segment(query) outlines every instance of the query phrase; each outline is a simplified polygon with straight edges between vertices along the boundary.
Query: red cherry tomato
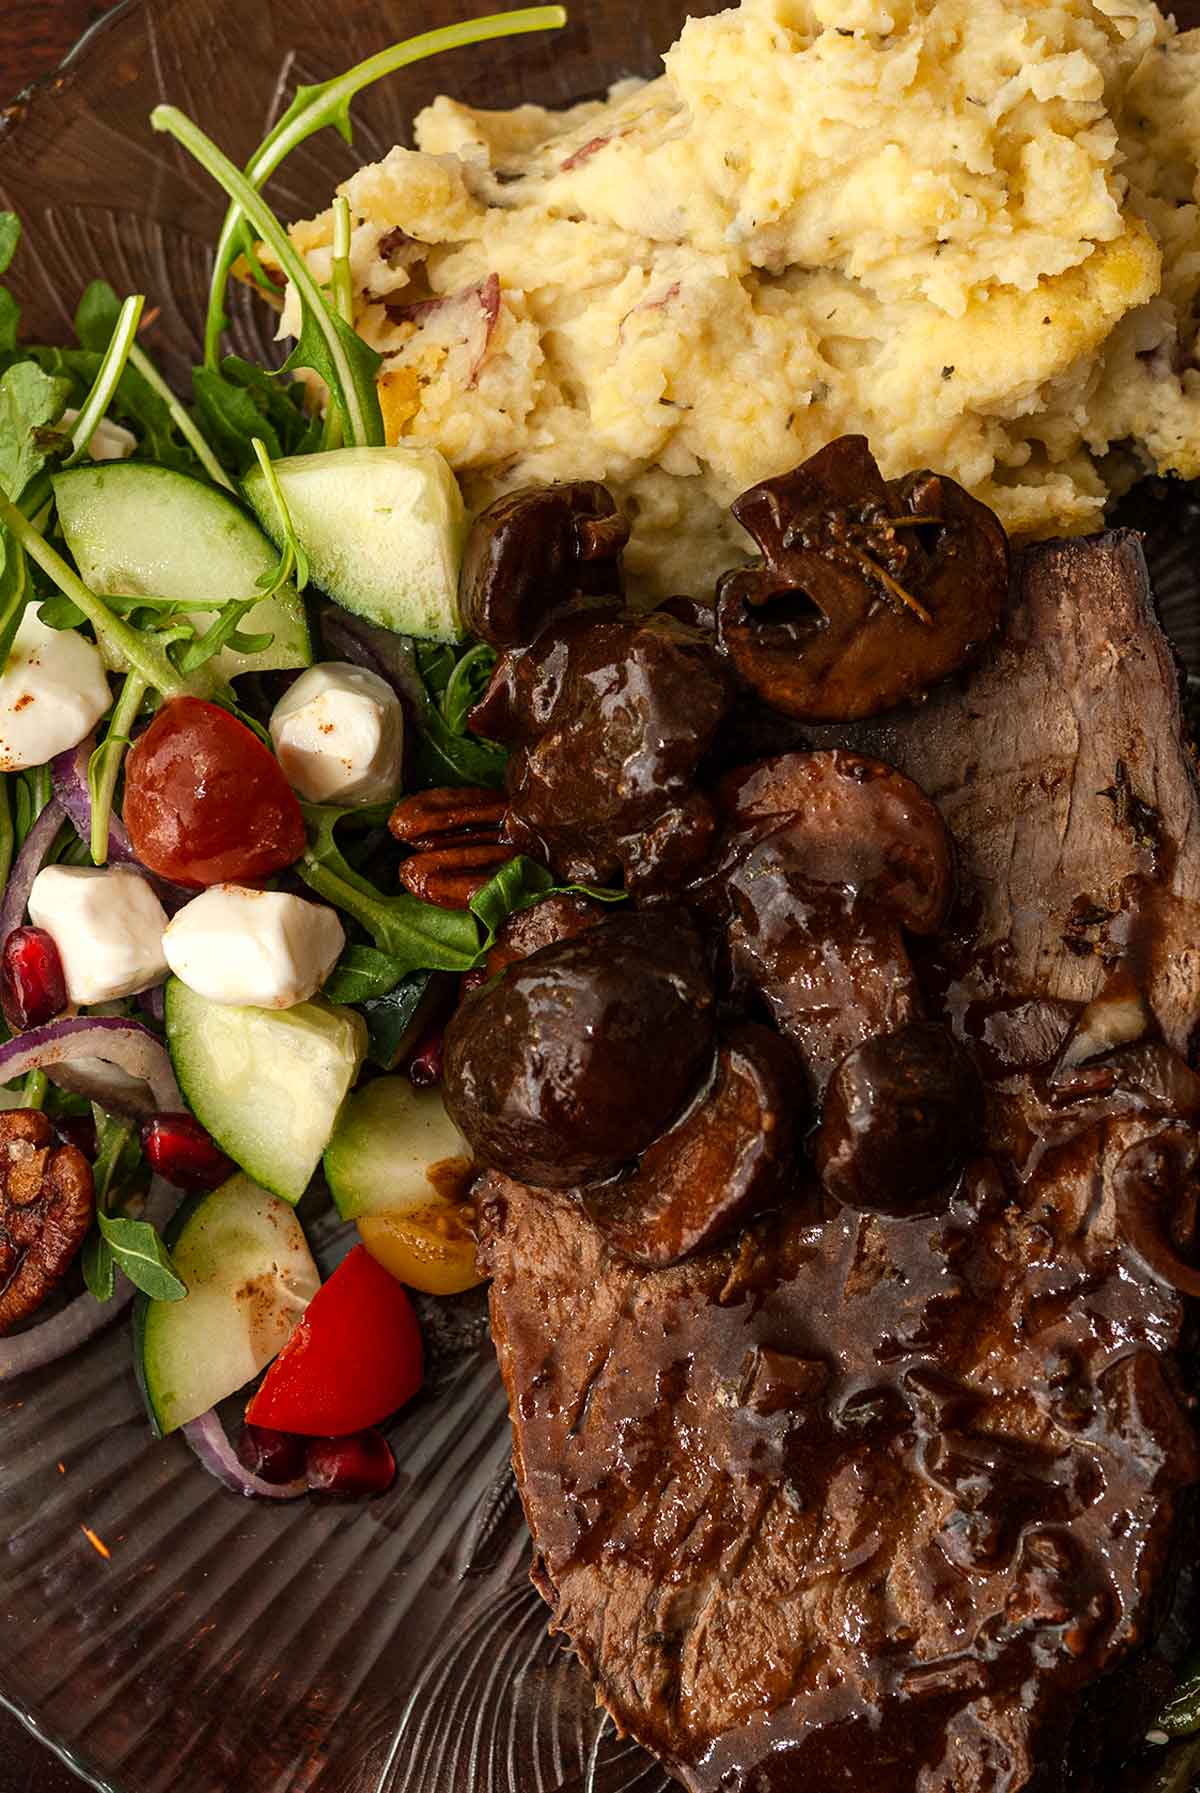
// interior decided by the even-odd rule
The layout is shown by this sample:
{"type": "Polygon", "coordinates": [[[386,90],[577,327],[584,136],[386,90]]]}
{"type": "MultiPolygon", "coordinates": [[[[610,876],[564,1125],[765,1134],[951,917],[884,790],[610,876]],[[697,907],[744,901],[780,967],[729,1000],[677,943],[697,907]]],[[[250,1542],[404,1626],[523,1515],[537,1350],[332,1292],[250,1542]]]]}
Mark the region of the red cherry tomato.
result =
{"type": "Polygon", "coordinates": [[[217,704],[183,696],[166,703],[128,755],[123,816],[137,856],[149,870],[176,883],[196,887],[262,878],[295,862],[305,849],[305,832],[301,808],[276,759],[252,731],[217,704]]]}
{"type": "Polygon", "coordinates": [[[403,1406],[420,1389],[423,1373],[423,1351],[417,1319],[404,1289],[360,1246],[355,1247],[313,1299],[245,1412],[249,1425],[313,1437],[339,1438],[371,1428],[403,1406]]]}

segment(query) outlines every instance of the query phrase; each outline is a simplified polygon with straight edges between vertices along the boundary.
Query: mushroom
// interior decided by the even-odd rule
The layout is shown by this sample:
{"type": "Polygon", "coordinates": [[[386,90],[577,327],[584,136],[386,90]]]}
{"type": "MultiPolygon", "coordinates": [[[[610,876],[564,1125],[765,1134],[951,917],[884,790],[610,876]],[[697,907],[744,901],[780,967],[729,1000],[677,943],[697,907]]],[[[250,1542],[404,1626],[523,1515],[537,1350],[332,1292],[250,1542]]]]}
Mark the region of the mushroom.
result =
{"type": "Polygon", "coordinates": [[[33,1314],[58,1285],[79,1250],[91,1226],[94,1202],[92,1169],[82,1152],[72,1145],[57,1143],[49,1120],[41,1111],[25,1109],[0,1114],[0,1337],[33,1314]]]}
{"type": "Polygon", "coordinates": [[[473,730],[510,748],[505,836],[512,845],[546,862],[564,882],[610,883],[622,878],[638,895],[661,897],[691,881],[709,854],[716,830],[711,806],[693,782],[731,700],[729,669],[710,638],[665,614],[637,615],[623,611],[618,603],[592,601],[550,620],[530,646],[502,654],[486,694],[470,715],[473,730]]]}
{"type": "Polygon", "coordinates": [[[814,1153],[817,1170],[827,1191],[845,1205],[879,1214],[904,1215],[929,1212],[949,1203],[958,1169],[981,1141],[984,1111],[982,1084],[972,1059],[941,1024],[917,1022],[889,1034],[878,1035],[848,1053],[835,1070],[827,1088],[814,1153]]]}
{"type": "Polygon", "coordinates": [[[776,1033],[756,1023],[745,1023],[731,1027],[720,1039],[714,1080],[685,1116],[644,1150],[636,1167],[623,1178],[585,1191],[585,1207],[614,1250],[640,1264],[660,1268],[710,1248],[721,1236],[784,1196],[795,1175],[798,1122],[804,1106],[794,1052],[776,1033]]]}
{"type": "Polygon", "coordinates": [[[885,483],[864,436],[838,438],[795,470],[747,490],[733,503],[733,514],[759,544],[761,558],[722,577],[716,594],[719,640],[744,680],[772,707],[802,721],[841,721],[867,717],[910,700],[969,661],[993,635],[1000,621],[1009,581],[1006,533],[994,514],[953,481],[928,471],[885,483]]]}
{"type": "Polygon", "coordinates": [[[818,1092],[846,1053],[879,1033],[892,1033],[919,1017],[920,998],[904,939],[905,930],[922,936],[938,930],[954,892],[951,846],[939,811],[911,780],[883,762],[835,750],[782,756],[729,776],[718,789],[717,804],[728,825],[720,866],[711,883],[727,907],[730,956],[735,977],[762,994],[781,1032],[799,1046],[818,1092]]]}
{"type": "Polygon", "coordinates": [[[524,488],[499,498],[476,517],[468,534],[460,577],[460,607],[467,630],[499,649],[530,643],[550,612],[578,595],[619,594],[622,590],[621,553],[629,537],[629,527],[606,488],[593,480],[524,488]]]}
{"type": "Polygon", "coordinates": [[[535,951],[465,998],[446,1029],[443,1091],[448,1111],[471,1145],[477,1161],[523,1182],[550,1188],[578,1186],[612,1177],[671,1126],[711,1075],[715,1039],[715,1000],[705,944],[686,914],[664,911],[615,918],[535,951]]]}

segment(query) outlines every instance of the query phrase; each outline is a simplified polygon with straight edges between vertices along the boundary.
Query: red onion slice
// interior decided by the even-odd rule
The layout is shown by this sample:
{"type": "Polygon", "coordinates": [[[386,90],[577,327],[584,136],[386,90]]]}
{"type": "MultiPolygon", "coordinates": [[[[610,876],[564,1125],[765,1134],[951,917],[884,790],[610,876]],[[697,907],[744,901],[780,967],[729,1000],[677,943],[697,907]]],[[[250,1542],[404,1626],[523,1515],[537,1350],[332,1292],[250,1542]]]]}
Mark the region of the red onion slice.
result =
{"type": "MultiPolygon", "coordinates": [[[[88,781],[88,764],[95,747],[95,736],[89,736],[75,748],[57,756],[50,762],[55,796],[83,843],[91,844],[92,807],[88,781]]],[[[197,894],[151,873],[140,863],[123,821],[110,812],[108,834],[108,863],[130,865],[139,871],[154,888],[168,912],[172,913],[197,894]]]]}
{"type": "Polygon", "coordinates": [[[65,812],[57,798],[51,798],[34,823],[12,866],[0,906],[0,945],[13,930],[24,923],[31,889],[64,820],[65,812]]]}
{"type": "Polygon", "coordinates": [[[212,1410],[182,1426],[182,1434],[206,1470],[225,1487],[248,1498],[257,1498],[281,1501],[293,1500],[308,1493],[307,1481],[303,1479],[283,1484],[270,1483],[254,1475],[241,1464],[216,1410],[212,1410]]]}
{"type": "MultiPolygon", "coordinates": [[[[112,1299],[100,1304],[89,1292],[81,1295],[55,1314],[15,1336],[0,1339],[0,1388],[9,1380],[46,1367],[73,1352],[125,1311],[135,1294],[133,1285],[118,1271],[112,1299]]],[[[160,1178],[154,1178],[142,1216],[159,1230],[166,1226],[183,1196],[160,1178]]]]}
{"type": "Polygon", "coordinates": [[[0,1084],[12,1082],[39,1068],[50,1071],[55,1081],[118,1112],[139,1114],[163,1110],[176,1113],[185,1108],[164,1044],[142,1024],[117,1016],[80,1016],[61,1020],[22,1033],[0,1046],[0,1084]],[[68,1066],[66,1061],[83,1057],[102,1059],[149,1087],[149,1101],[143,1100],[121,1084],[102,1087],[104,1080],[68,1066]]]}

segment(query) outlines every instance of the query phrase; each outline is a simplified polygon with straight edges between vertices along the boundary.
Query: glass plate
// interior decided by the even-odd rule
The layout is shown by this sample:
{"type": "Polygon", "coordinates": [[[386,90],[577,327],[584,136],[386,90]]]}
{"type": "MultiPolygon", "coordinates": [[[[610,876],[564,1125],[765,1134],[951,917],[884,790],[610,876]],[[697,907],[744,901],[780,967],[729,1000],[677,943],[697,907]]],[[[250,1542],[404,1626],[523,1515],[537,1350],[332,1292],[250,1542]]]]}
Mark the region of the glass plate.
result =
{"type": "MultiPolygon", "coordinates": [[[[433,1365],[428,1393],[393,1430],[400,1475],[391,1494],[368,1505],[260,1507],[219,1489],[178,1440],[151,1441],[133,1379],[127,1324],[45,1374],[0,1387],[0,1698],[103,1793],[667,1793],[663,1771],[597,1713],[586,1677],[546,1632],[546,1610],[528,1583],[528,1542],[512,1477],[505,1404],[479,1294],[429,1312],[433,1365]]],[[[31,335],[64,339],[83,284],[100,274],[160,309],[150,342],[167,375],[180,382],[196,357],[210,247],[223,208],[212,185],[146,119],[161,98],[183,106],[239,161],[257,144],[297,83],[316,82],[413,31],[488,11],[490,5],[407,0],[133,0],[91,33],[63,70],[0,118],[0,206],[20,212],[29,233],[12,278],[31,335]]],[[[311,215],[355,164],[408,139],[411,115],[443,88],[472,103],[504,107],[530,97],[555,104],[598,93],[620,75],[651,72],[688,12],[716,11],[713,0],[578,0],[566,32],[468,49],[395,75],[357,101],[354,151],[329,130],[292,157],[267,191],[283,217],[311,215]]],[[[240,289],[234,296],[234,347],[271,361],[267,318],[240,289]]],[[[1179,605],[1196,615],[1191,557],[1179,605]]]]}
{"type": "MultiPolygon", "coordinates": [[[[179,1440],[151,1441],[132,1374],[127,1324],[51,1371],[0,1388],[0,1697],[104,1793],[592,1793],[660,1793],[670,1784],[639,1748],[617,1740],[573,1659],[547,1637],[547,1611],[528,1582],[528,1540],[511,1474],[506,1404],[487,1337],[482,1295],[442,1308],[431,1323],[435,1365],[427,1394],[393,1430],[400,1475],[391,1494],[368,1505],[262,1507],[219,1489],[179,1440]]],[[[494,7],[443,0],[135,0],[92,32],[57,77],[25,96],[0,123],[0,206],[20,213],[28,234],[11,277],[30,336],[64,340],[83,284],[100,275],[161,309],[148,342],[168,376],[180,382],[197,356],[210,249],[223,209],[214,186],[146,122],[158,100],[180,104],[238,160],[246,159],[298,84],[322,80],[401,37],[494,7]]],[[[689,10],[668,0],[584,0],[566,32],[461,51],[398,74],[356,102],[354,150],[328,130],[293,156],[267,191],[281,216],[311,216],[353,166],[406,140],[413,113],[442,89],[474,103],[505,107],[533,97],[555,104],[599,92],[620,75],[651,72],[689,10]]],[[[233,346],[274,364],[268,316],[235,294],[233,346]]]]}

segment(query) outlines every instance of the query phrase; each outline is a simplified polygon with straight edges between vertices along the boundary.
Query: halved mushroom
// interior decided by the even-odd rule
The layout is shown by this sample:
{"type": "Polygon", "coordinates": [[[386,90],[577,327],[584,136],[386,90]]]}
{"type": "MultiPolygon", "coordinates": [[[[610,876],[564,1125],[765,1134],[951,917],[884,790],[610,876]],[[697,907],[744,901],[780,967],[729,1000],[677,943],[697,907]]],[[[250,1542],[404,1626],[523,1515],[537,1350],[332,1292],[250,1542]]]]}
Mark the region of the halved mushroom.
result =
{"type": "Polygon", "coordinates": [[[787,843],[807,884],[840,887],[855,898],[867,898],[881,905],[908,931],[922,935],[935,933],[945,919],[955,885],[952,847],[940,812],[915,782],[885,762],[843,750],[785,754],[732,772],[717,787],[715,805],[736,843],[777,835],[787,843]]]}
{"type": "Polygon", "coordinates": [[[710,1248],[720,1237],[784,1196],[795,1174],[795,1150],[804,1103],[795,1054],[777,1034],[759,1024],[747,1023],[729,1028],[719,1044],[714,1082],[683,1118],[645,1149],[635,1170],[616,1181],[585,1191],[584,1204],[614,1250],[647,1267],[663,1267],[710,1248]]]}
{"type": "Polygon", "coordinates": [[[828,1085],[815,1150],[816,1167],[827,1191],[846,1205],[874,1213],[899,1216],[926,1212],[948,1204],[957,1172],[982,1139],[984,1109],[983,1088],[972,1059],[943,1026],[920,1022],[866,1041],[841,1060],[828,1085]]]}
{"type": "Polygon", "coordinates": [[[477,1161],[529,1184],[547,1187],[579,1186],[615,1175],[675,1122],[711,1073],[715,1040],[715,1001],[705,944],[686,914],[662,912],[620,916],[536,951],[464,999],[445,1030],[444,1094],[447,1111],[471,1144],[477,1161]]]}
{"type": "Polygon", "coordinates": [[[552,610],[579,595],[617,595],[623,590],[620,558],[630,530],[607,488],[595,481],[578,481],[553,485],[525,487],[501,497],[477,516],[468,535],[460,578],[460,605],[467,630],[498,648],[528,644],[552,610]]]}
{"type": "Polygon", "coordinates": [[[1000,621],[1008,585],[1008,540],[996,516],[953,481],[928,471],[885,483],[864,436],[840,437],[795,470],[747,490],[733,503],[733,513],[761,547],[761,559],[724,576],[717,591],[718,632],[722,645],[747,683],[771,706],[802,721],[838,721],[862,718],[907,702],[968,662],[992,636],[1000,621]]]}
{"type": "Polygon", "coordinates": [[[734,974],[761,992],[782,1032],[799,1046],[818,1092],[845,1054],[879,1033],[892,1033],[920,1016],[920,997],[903,933],[932,934],[945,918],[953,893],[953,860],[949,838],[938,810],[911,780],[883,762],[840,751],[784,755],[729,775],[716,797],[729,826],[718,878],[729,913],[728,938],[734,974]]]}

